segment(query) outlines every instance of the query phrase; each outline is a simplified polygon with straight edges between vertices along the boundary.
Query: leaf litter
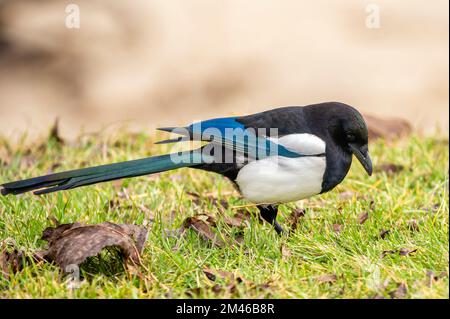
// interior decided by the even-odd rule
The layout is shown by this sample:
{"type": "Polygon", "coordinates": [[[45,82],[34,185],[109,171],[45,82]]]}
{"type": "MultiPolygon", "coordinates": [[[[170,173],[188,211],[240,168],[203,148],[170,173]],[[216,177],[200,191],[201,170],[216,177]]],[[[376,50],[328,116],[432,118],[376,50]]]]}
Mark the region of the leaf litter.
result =
{"type": "Polygon", "coordinates": [[[385,239],[387,236],[388,234],[389,236],[390,230],[388,229],[382,229],[380,232],[379,236],[381,239],[385,239]]]}
{"type": "Polygon", "coordinates": [[[261,291],[263,293],[263,297],[267,297],[268,290],[272,285],[272,280],[261,284],[257,284],[242,277],[237,274],[237,271],[232,272],[208,268],[201,269],[208,280],[212,282],[212,285],[192,288],[186,291],[186,295],[190,297],[197,297],[209,292],[212,292],[215,296],[222,294],[238,295],[239,289],[237,288],[241,285],[245,286],[245,290],[261,291]]]}
{"type": "Polygon", "coordinates": [[[404,170],[405,168],[404,166],[400,164],[390,163],[379,164],[375,169],[375,172],[384,172],[387,174],[393,174],[398,173],[404,170]]]}
{"type": "Polygon", "coordinates": [[[25,260],[25,256],[23,252],[18,250],[14,248],[10,250],[4,247],[0,253],[0,276],[8,280],[11,273],[16,273],[22,270],[24,266],[25,260]]]}
{"type": "Polygon", "coordinates": [[[297,229],[301,219],[306,215],[306,211],[303,209],[295,209],[291,214],[289,218],[289,221],[291,225],[291,231],[295,231],[297,229]]]}
{"type": "Polygon", "coordinates": [[[413,249],[404,248],[400,248],[400,249],[391,250],[387,250],[383,251],[381,257],[383,258],[388,255],[393,254],[398,254],[401,256],[407,256],[414,253],[418,250],[417,248],[413,249]]]}
{"type": "Polygon", "coordinates": [[[55,263],[65,271],[69,265],[81,265],[89,257],[93,257],[97,255],[105,248],[110,247],[114,247],[118,248],[120,256],[127,261],[129,260],[136,264],[140,264],[140,255],[143,249],[148,233],[147,229],[141,226],[124,224],[116,224],[109,222],[92,225],[85,225],[81,223],[62,224],[56,227],[48,227],[43,231],[42,239],[48,242],[48,248],[41,252],[43,259],[55,263]]]}
{"type": "Polygon", "coordinates": [[[368,219],[369,217],[369,213],[367,212],[365,212],[361,214],[358,218],[359,225],[360,223],[361,225],[365,223],[368,219]]]}
{"type": "MultiPolygon", "coordinates": [[[[109,222],[104,222],[100,224],[88,225],[78,222],[60,225],[56,222],[56,227],[47,227],[43,232],[41,239],[47,242],[47,249],[36,252],[32,255],[32,259],[39,261],[43,261],[54,263],[59,266],[64,273],[71,272],[74,265],[78,267],[91,257],[98,256],[103,250],[108,249],[116,254],[126,262],[131,261],[133,264],[140,265],[140,254],[142,253],[148,234],[148,230],[144,227],[136,225],[126,224],[116,224],[109,222]]],[[[31,258],[15,248],[11,251],[3,248],[0,255],[0,261],[1,273],[3,277],[8,278],[10,272],[15,273],[19,271],[23,268],[25,262],[31,258]]]]}
{"type": "Polygon", "coordinates": [[[183,225],[185,229],[191,229],[195,231],[199,235],[207,241],[211,241],[214,246],[221,247],[225,247],[225,242],[216,234],[212,228],[216,226],[215,220],[211,216],[205,215],[197,215],[190,217],[186,218],[183,225]]]}

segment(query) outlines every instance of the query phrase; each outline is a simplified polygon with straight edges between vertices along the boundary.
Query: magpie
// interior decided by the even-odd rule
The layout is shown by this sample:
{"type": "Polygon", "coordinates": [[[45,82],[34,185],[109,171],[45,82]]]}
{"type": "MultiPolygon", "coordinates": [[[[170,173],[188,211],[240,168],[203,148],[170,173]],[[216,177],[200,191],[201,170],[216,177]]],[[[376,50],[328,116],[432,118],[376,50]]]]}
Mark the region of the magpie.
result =
{"type": "Polygon", "coordinates": [[[179,137],[157,142],[161,143],[175,143],[185,141],[203,141],[203,145],[193,150],[173,153],[129,161],[73,170],[2,184],[1,194],[19,194],[31,191],[39,195],[107,181],[156,173],[184,167],[190,167],[220,174],[231,180],[246,200],[256,204],[262,218],[273,226],[277,233],[281,234],[283,230],[276,220],[279,204],[296,201],[327,192],[342,182],[350,168],[354,154],[369,176],[372,174],[372,164],[368,149],[368,129],[362,116],[354,107],[338,102],[328,102],[314,105],[282,107],[246,116],[219,118],[194,123],[185,127],[166,127],[158,130],[175,133],[179,137]]]}

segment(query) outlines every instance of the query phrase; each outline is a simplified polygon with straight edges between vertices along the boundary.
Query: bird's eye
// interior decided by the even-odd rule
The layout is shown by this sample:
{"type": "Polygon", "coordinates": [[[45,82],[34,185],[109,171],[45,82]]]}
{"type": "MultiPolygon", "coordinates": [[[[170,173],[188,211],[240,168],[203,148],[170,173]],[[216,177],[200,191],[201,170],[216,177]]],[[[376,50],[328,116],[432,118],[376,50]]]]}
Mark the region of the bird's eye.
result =
{"type": "Polygon", "coordinates": [[[351,133],[347,133],[346,135],[346,139],[348,142],[352,142],[355,141],[355,135],[351,133]]]}

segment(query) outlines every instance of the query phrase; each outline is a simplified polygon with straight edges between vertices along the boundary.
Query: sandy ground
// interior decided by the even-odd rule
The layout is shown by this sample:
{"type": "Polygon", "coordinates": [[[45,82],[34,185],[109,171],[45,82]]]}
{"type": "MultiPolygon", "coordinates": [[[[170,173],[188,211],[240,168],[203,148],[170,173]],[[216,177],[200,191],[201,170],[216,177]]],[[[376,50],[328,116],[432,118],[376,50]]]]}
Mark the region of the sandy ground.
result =
{"type": "Polygon", "coordinates": [[[448,0],[347,1],[253,0],[206,1],[88,0],[71,1],[80,7],[80,29],[65,28],[67,1],[50,1],[0,0],[0,133],[14,138],[26,130],[32,136],[47,131],[56,116],[60,118],[62,134],[66,137],[76,136],[81,130],[98,130],[109,124],[126,125],[134,129],[152,129],[159,125],[175,125],[215,116],[248,113],[286,105],[300,105],[333,100],[346,102],[367,113],[406,118],[419,130],[429,133],[439,127],[448,135],[449,121],[448,0]],[[380,8],[380,28],[367,28],[367,6],[373,2],[380,8]]]}

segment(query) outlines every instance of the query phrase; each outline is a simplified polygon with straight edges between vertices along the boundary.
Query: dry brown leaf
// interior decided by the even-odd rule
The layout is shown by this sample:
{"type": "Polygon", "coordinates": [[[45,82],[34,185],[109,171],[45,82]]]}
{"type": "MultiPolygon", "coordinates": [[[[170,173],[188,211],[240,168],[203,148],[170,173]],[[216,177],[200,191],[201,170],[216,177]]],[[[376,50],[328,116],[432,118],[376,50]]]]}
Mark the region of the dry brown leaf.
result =
{"type": "Polygon", "coordinates": [[[226,271],[213,269],[205,268],[203,271],[207,278],[212,281],[216,281],[218,277],[219,278],[230,281],[235,281],[239,283],[243,281],[241,277],[236,277],[234,273],[226,271]]]}
{"type": "Polygon", "coordinates": [[[0,253],[0,275],[7,279],[8,279],[11,273],[15,274],[20,271],[23,267],[25,262],[25,257],[23,252],[19,251],[14,247],[10,252],[5,246],[0,253]]]}
{"type": "Polygon", "coordinates": [[[436,276],[434,272],[430,270],[427,270],[426,275],[426,283],[428,287],[432,287],[433,282],[438,280],[439,278],[440,277],[436,276]]]}
{"type": "Polygon", "coordinates": [[[367,212],[365,212],[361,214],[358,218],[359,225],[360,224],[364,224],[367,220],[369,216],[369,213],[367,212]]]}
{"type": "Polygon", "coordinates": [[[426,284],[430,287],[432,286],[433,282],[437,281],[445,277],[446,275],[446,273],[444,272],[442,272],[438,275],[435,274],[434,271],[430,270],[427,270],[426,275],[426,284]]]}
{"type": "Polygon", "coordinates": [[[390,232],[390,230],[389,229],[385,230],[387,229],[382,229],[380,232],[379,236],[383,239],[385,239],[390,232]]]}
{"type": "Polygon", "coordinates": [[[343,225],[339,224],[333,224],[333,231],[336,233],[340,233],[342,231],[343,225]]]}
{"type": "Polygon", "coordinates": [[[318,281],[320,283],[333,283],[337,280],[337,276],[334,274],[327,274],[323,275],[316,277],[316,281],[318,281]]]}
{"type": "Polygon", "coordinates": [[[306,212],[304,209],[295,209],[291,214],[289,218],[291,226],[291,230],[294,231],[297,229],[299,223],[301,218],[305,216],[306,212]]]}
{"type": "Polygon", "coordinates": [[[42,239],[48,241],[48,249],[43,254],[43,258],[48,261],[54,262],[58,265],[65,271],[70,264],[79,265],[85,261],[88,257],[92,257],[98,255],[102,249],[113,246],[119,248],[124,257],[136,263],[140,263],[140,253],[142,252],[147,236],[147,230],[143,227],[135,225],[121,225],[108,222],[94,225],[84,225],[80,223],[64,224],[54,228],[50,227],[43,231],[42,239]]]}
{"type": "Polygon", "coordinates": [[[186,194],[190,196],[192,198],[192,202],[196,205],[199,206],[201,202],[200,197],[200,195],[196,193],[187,191],[186,194]]]}
{"type": "Polygon", "coordinates": [[[198,216],[189,217],[185,220],[183,224],[186,229],[190,228],[194,230],[198,234],[206,240],[212,242],[216,246],[221,247],[225,247],[225,242],[219,238],[216,234],[212,229],[213,224],[200,218],[200,216],[196,215],[198,216]]]}
{"type": "Polygon", "coordinates": [[[402,283],[399,283],[397,289],[388,293],[393,299],[399,299],[404,298],[407,294],[407,288],[406,284],[402,283]]]}
{"type": "Polygon", "coordinates": [[[375,172],[384,172],[388,174],[392,174],[397,173],[403,170],[404,170],[404,166],[399,164],[389,163],[384,163],[386,164],[381,164],[376,166],[375,168],[375,172]]]}
{"type": "Polygon", "coordinates": [[[398,250],[387,250],[382,252],[382,258],[389,254],[395,254],[397,253],[402,256],[407,256],[417,251],[419,249],[412,249],[402,248],[398,250]]]}
{"type": "Polygon", "coordinates": [[[402,256],[406,256],[411,254],[417,251],[419,249],[412,249],[402,248],[399,250],[399,254],[402,256]]]}
{"type": "Polygon", "coordinates": [[[233,217],[230,217],[224,214],[223,215],[224,223],[231,227],[234,227],[241,228],[248,225],[251,219],[251,216],[249,212],[245,210],[240,210],[235,213],[233,217]]]}

